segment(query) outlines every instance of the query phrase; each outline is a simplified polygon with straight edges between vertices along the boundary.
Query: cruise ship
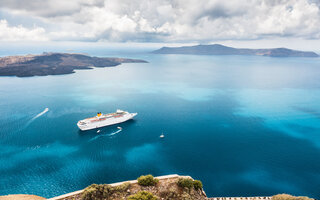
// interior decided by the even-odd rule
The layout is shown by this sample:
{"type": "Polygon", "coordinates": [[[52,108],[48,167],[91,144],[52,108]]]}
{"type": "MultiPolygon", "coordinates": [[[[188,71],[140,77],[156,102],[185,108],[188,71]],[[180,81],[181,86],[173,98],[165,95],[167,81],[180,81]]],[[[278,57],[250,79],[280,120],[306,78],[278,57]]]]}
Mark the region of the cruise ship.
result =
{"type": "Polygon", "coordinates": [[[130,113],[126,111],[120,110],[118,109],[115,113],[111,113],[107,114],[98,113],[95,117],[89,118],[82,120],[78,121],[77,125],[82,131],[89,130],[106,126],[108,126],[120,123],[127,121],[131,119],[138,114],[136,113],[130,113]]]}

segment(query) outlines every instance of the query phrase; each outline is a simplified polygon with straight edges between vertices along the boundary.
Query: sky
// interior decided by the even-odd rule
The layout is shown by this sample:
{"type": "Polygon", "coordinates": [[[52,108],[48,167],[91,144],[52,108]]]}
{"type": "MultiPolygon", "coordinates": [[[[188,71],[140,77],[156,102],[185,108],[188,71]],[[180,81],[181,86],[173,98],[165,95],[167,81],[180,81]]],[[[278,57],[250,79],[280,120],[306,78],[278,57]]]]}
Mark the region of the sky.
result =
{"type": "Polygon", "coordinates": [[[30,42],[89,42],[98,43],[102,42],[113,43],[144,43],[148,44],[159,43],[175,44],[179,43],[194,44],[221,43],[239,46],[257,47],[263,45],[267,47],[276,46],[288,46],[299,47],[303,49],[316,49],[320,44],[320,0],[193,0],[59,0],[0,0],[0,42],[13,42],[17,43],[30,42]]]}

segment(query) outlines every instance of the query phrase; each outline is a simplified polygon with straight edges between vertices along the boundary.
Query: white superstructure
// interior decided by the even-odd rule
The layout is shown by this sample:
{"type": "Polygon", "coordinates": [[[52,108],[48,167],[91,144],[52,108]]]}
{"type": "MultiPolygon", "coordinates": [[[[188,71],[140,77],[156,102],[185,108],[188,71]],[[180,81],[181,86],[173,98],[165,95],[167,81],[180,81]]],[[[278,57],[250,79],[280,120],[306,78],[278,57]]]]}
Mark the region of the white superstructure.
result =
{"type": "Polygon", "coordinates": [[[77,126],[82,130],[88,130],[102,127],[116,124],[124,122],[131,119],[138,114],[136,113],[130,113],[126,111],[120,110],[118,109],[115,113],[111,113],[107,114],[98,113],[97,116],[78,121],[77,126]]]}

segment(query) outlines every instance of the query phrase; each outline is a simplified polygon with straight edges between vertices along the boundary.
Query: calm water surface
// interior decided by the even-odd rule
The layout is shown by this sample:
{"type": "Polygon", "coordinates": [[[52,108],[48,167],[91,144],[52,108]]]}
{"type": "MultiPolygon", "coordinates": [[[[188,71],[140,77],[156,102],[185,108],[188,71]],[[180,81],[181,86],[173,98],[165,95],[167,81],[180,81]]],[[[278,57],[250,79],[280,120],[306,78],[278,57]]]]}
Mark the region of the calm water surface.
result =
{"type": "Polygon", "coordinates": [[[115,67],[81,71],[68,75],[24,78],[8,77],[0,77],[0,195],[18,193],[34,194],[46,197],[51,197],[81,189],[92,183],[109,183],[133,179],[143,174],[163,175],[172,174],[190,175],[203,181],[208,196],[242,196],[271,195],[279,193],[288,193],[319,198],[320,194],[320,58],[276,58],[249,56],[211,56],[155,55],[144,53],[110,53],[102,49],[96,50],[90,49],[88,54],[102,56],[119,56],[145,59],[150,63],[126,64],[115,67]],[[78,120],[94,115],[98,112],[113,112],[118,108],[139,113],[135,120],[122,124],[123,131],[113,134],[117,130],[116,126],[103,128],[99,134],[94,131],[80,132],[76,125],[78,120]],[[164,139],[158,138],[162,131],[165,135],[164,139]]]}

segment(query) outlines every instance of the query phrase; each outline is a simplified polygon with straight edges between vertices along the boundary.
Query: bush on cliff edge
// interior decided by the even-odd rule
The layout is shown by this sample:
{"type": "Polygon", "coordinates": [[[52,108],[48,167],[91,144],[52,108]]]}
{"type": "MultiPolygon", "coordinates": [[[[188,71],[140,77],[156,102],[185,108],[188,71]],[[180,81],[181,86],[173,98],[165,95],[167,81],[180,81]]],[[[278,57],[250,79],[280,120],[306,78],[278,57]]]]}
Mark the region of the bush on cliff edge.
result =
{"type": "Polygon", "coordinates": [[[179,179],[177,183],[179,187],[183,188],[187,188],[191,189],[193,186],[193,180],[190,178],[179,178],[179,179]]]}
{"type": "Polygon", "coordinates": [[[302,196],[298,196],[298,197],[287,194],[280,194],[272,196],[271,200],[272,199],[273,200],[314,200],[311,198],[302,196]]]}
{"type": "Polygon", "coordinates": [[[84,190],[81,197],[82,200],[102,200],[111,198],[112,195],[116,193],[121,194],[121,193],[125,193],[130,186],[130,183],[126,182],[120,185],[116,186],[111,186],[107,184],[93,184],[84,189],[84,190]]]}
{"type": "Polygon", "coordinates": [[[177,183],[179,187],[183,188],[187,188],[191,189],[192,187],[197,190],[201,190],[203,187],[203,185],[201,181],[199,180],[194,180],[190,178],[179,178],[178,182],[177,183]]]}
{"type": "Polygon", "coordinates": [[[201,190],[203,187],[203,185],[201,181],[199,180],[194,180],[193,183],[194,188],[197,190],[201,190]]]}
{"type": "Polygon", "coordinates": [[[154,195],[150,192],[145,191],[141,191],[137,193],[128,197],[128,200],[158,200],[158,197],[154,195]]]}
{"type": "Polygon", "coordinates": [[[84,193],[83,191],[81,200],[100,200],[109,198],[110,194],[110,186],[106,184],[93,184],[84,189],[84,193]]]}
{"type": "Polygon", "coordinates": [[[151,175],[147,175],[145,176],[141,176],[136,180],[138,180],[138,184],[142,186],[156,186],[154,185],[158,184],[159,180],[155,178],[151,175]]]}

